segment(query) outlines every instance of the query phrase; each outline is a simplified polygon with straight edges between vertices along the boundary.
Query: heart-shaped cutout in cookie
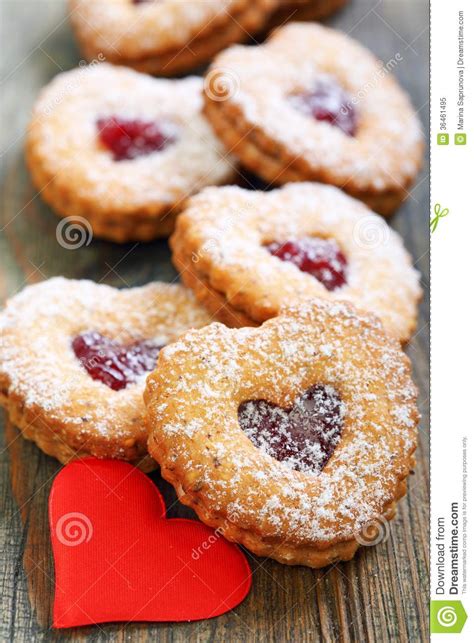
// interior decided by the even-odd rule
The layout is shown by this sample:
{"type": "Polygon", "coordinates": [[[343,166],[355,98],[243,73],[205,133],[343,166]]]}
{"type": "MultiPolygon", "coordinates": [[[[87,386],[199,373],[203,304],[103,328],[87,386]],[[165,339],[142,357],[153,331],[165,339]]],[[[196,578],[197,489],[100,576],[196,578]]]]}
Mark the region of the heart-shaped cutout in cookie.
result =
{"type": "Polygon", "coordinates": [[[150,122],[137,119],[127,119],[115,116],[104,118],[99,118],[97,122],[98,135],[101,142],[113,155],[115,161],[129,160],[163,150],[176,140],[176,127],[167,122],[161,123],[150,122]]]}
{"type": "Polygon", "coordinates": [[[316,84],[310,90],[296,93],[290,96],[290,101],[296,109],[307,116],[311,117],[318,121],[324,121],[339,128],[348,136],[355,136],[357,125],[357,114],[350,96],[333,78],[320,78],[316,84]]]}
{"type": "Polygon", "coordinates": [[[92,378],[100,381],[114,390],[121,390],[129,384],[134,383],[144,374],[153,370],[156,364],[157,357],[162,346],[150,340],[144,340],[125,345],[113,339],[107,337],[96,331],[89,331],[80,334],[72,339],[72,348],[75,355],[92,378]]]}
{"type": "Polygon", "coordinates": [[[339,442],[343,425],[344,407],[336,390],[332,386],[314,385],[297,398],[289,410],[264,400],[251,400],[241,403],[238,412],[239,424],[254,445],[293,469],[309,473],[318,473],[323,469],[339,442]]]}
{"type": "Polygon", "coordinates": [[[283,261],[289,261],[303,272],[309,273],[324,285],[329,292],[344,286],[347,282],[347,259],[335,240],[315,237],[302,237],[304,238],[278,242],[272,242],[266,246],[269,252],[283,261]]]}
{"type": "Polygon", "coordinates": [[[215,617],[233,608],[245,598],[251,586],[251,574],[246,558],[240,549],[198,521],[186,519],[166,519],[164,501],[158,490],[147,476],[125,462],[88,458],[75,461],[64,467],[53,482],[49,504],[50,526],[55,565],[55,592],[53,624],[56,629],[111,621],[189,621],[215,617]]]}

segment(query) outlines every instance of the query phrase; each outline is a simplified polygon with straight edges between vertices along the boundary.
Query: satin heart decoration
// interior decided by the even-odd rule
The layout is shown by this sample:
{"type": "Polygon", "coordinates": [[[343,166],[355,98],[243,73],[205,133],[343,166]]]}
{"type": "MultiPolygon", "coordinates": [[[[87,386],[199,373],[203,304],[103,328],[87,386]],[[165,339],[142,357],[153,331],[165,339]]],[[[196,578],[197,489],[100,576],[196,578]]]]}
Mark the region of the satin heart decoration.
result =
{"type": "Polygon", "coordinates": [[[55,591],[53,627],[61,628],[112,621],[189,621],[215,617],[235,607],[246,597],[251,585],[251,574],[246,558],[240,549],[198,521],[186,519],[166,519],[164,501],[158,489],[146,475],[125,462],[89,458],[75,461],[64,467],[53,482],[49,503],[50,527],[55,566],[55,591]]]}

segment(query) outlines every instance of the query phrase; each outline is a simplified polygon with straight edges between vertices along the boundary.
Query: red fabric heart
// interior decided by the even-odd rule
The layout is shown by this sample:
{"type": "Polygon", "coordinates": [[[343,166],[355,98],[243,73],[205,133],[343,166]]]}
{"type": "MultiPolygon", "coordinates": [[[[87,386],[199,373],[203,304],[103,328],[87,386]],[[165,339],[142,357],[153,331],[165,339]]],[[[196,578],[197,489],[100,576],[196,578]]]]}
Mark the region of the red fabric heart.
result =
{"type": "Polygon", "coordinates": [[[185,519],[166,519],[164,500],[158,490],[147,476],[125,462],[88,458],[75,461],[64,467],[53,482],[49,502],[50,526],[55,565],[55,593],[53,626],[59,628],[114,621],[189,621],[215,617],[233,608],[245,598],[251,586],[251,574],[246,558],[240,549],[198,521],[185,519]]]}

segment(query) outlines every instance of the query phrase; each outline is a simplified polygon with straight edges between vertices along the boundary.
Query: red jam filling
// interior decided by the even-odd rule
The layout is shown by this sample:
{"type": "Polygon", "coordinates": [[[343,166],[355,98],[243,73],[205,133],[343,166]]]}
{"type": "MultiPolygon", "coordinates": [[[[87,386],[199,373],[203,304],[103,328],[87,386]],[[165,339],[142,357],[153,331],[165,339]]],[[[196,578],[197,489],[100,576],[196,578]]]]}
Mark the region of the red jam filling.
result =
{"type": "Polygon", "coordinates": [[[152,371],[155,367],[158,354],[162,347],[149,340],[139,341],[125,346],[114,340],[106,337],[95,331],[89,331],[76,336],[72,342],[72,348],[76,356],[93,380],[99,380],[110,388],[116,391],[123,389],[129,384],[136,382],[140,376],[152,371]]]}
{"type": "Polygon", "coordinates": [[[177,138],[169,130],[169,124],[160,125],[154,122],[149,122],[137,119],[126,119],[114,116],[99,118],[97,122],[97,129],[99,138],[102,143],[114,156],[115,161],[129,160],[163,150],[177,138]]]}
{"type": "Polygon", "coordinates": [[[288,261],[294,264],[302,271],[310,274],[323,284],[327,290],[332,291],[343,286],[347,283],[346,277],[347,261],[335,240],[316,237],[304,237],[299,239],[282,242],[273,242],[265,246],[272,255],[284,261],[288,261]]]}
{"type": "Polygon", "coordinates": [[[285,409],[264,400],[254,400],[243,402],[238,409],[238,419],[241,428],[256,447],[295,470],[311,473],[319,473],[327,463],[339,442],[343,426],[343,405],[337,392],[331,386],[315,385],[304,392],[295,402],[292,408],[285,409]]]}
{"type": "Polygon", "coordinates": [[[354,136],[356,129],[356,112],[348,94],[344,91],[338,83],[331,79],[320,79],[312,90],[298,93],[290,95],[290,99],[295,108],[318,121],[325,121],[340,128],[347,136],[354,136]]]}

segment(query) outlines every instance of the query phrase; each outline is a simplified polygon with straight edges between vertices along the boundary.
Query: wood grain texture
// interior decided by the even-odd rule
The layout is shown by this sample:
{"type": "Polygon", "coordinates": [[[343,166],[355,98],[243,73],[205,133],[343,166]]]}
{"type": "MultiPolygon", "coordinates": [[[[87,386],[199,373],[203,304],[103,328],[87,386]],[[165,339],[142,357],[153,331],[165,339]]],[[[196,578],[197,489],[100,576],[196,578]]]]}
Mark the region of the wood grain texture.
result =
{"type": "MultiPolygon", "coordinates": [[[[16,429],[5,422],[0,459],[2,613],[1,640],[20,641],[296,641],[428,641],[428,406],[429,384],[428,361],[428,297],[421,303],[418,332],[407,347],[420,393],[420,408],[423,414],[416,470],[410,480],[408,497],[400,503],[398,516],[385,543],[362,550],[353,561],[320,571],[286,567],[269,560],[249,558],[254,572],[254,586],[248,598],[235,611],[212,620],[189,624],[116,624],[59,632],[50,630],[53,572],[47,521],[47,503],[51,482],[61,465],[21,438],[16,429]]],[[[62,248],[56,241],[56,219],[34,191],[24,165],[22,146],[25,125],[38,90],[62,69],[72,68],[79,60],[66,19],[63,0],[4,0],[0,2],[2,35],[1,106],[3,130],[1,145],[2,191],[0,229],[0,300],[19,291],[24,285],[57,275],[91,279],[117,286],[139,285],[153,279],[171,280],[175,278],[166,242],[120,246],[94,240],[89,246],[73,251],[62,248]]],[[[428,0],[356,0],[329,22],[369,46],[386,62],[398,53],[402,58],[393,71],[410,94],[428,132],[428,0]]],[[[405,205],[390,222],[402,234],[420,272],[427,293],[429,260],[428,253],[429,183],[426,168],[405,205]]],[[[176,502],[173,490],[154,473],[153,478],[166,498],[170,517],[193,515],[176,502]]]]}

